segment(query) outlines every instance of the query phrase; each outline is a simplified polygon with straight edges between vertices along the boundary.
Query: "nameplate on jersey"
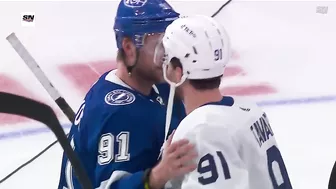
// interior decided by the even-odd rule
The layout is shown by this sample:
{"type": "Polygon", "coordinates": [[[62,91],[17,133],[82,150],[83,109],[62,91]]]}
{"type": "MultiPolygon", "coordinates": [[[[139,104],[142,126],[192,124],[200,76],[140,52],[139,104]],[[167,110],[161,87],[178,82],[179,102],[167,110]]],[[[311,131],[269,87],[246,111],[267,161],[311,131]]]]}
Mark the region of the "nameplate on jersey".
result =
{"type": "Polygon", "coordinates": [[[105,97],[105,102],[110,105],[126,105],[130,104],[134,102],[136,98],[135,99],[135,95],[130,92],[126,90],[120,89],[116,89],[118,90],[114,90],[108,93],[107,94],[105,97]]]}
{"type": "Polygon", "coordinates": [[[254,124],[250,126],[250,129],[253,134],[254,135],[256,140],[260,147],[272,137],[274,136],[274,134],[270,125],[267,117],[265,113],[254,123],[254,124]]]}

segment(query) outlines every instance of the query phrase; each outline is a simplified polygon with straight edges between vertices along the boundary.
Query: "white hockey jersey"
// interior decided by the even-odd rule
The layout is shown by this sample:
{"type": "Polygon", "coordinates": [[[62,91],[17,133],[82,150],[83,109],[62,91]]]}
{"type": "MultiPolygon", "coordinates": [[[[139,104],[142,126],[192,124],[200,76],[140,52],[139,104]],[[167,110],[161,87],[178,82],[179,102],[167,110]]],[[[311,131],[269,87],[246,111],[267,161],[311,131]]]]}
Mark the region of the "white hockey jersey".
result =
{"type": "Polygon", "coordinates": [[[292,188],[283,159],[275,141],[273,132],[271,128],[265,113],[255,104],[247,103],[241,100],[230,97],[224,97],[221,102],[214,103],[210,103],[198,108],[189,114],[180,124],[174,134],[173,142],[182,139],[188,139],[195,144],[198,154],[197,162],[198,166],[196,170],[186,175],[182,178],[177,178],[166,184],[166,188],[199,189],[197,188],[208,189],[289,189],[292,188]]]}

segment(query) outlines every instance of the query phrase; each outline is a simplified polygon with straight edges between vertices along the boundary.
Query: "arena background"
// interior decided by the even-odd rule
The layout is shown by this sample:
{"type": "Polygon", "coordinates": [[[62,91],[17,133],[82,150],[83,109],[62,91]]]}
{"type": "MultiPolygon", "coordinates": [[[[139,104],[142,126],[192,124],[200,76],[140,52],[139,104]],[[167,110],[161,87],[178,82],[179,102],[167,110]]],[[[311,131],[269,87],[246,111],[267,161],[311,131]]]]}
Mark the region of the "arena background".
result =
{"type": "MultiPolygon", "coordinates": [[[[336,158],[335,144],[336,122],[335,112],[336,104],[336,64],[335,52],[336,46],[336,2],[304,1],[248,1],[234,0],[215,17],[226,27],[231,39],[233,47],[232,59],[222,83],[223,94],[243,96],[259,103],[268,114],[291,179],[295,189],[319,189],[326,188],[331,168],[336,158]]],[[[78,108],[87,90],[100,74],[115,67],[116,50],[113,29],[113,23],[118,1],[102,2],[0,2],[0,15],[2,19],[0,33],[0,91],[11,92],[33,98],[51,105],[58,114],[67,132],[70,124],[45,90],[5,39],[11,32],[15,32],[40,65],[50,79],[74,110],[78,108]],[[25,27],[21,25],[21,12],[35,12],[35,27],[25,27]]],[[[17,167],[35,155],[55,139],[51,132],[44,126],[36,122],[19,117],[0,113],[0,180],[17,167]]],[[[59,176],[60,159],[62,151],[58,143],[38,159],[4,182],[0,184],[0,189],[27,188],[56,188],[59,176]]],[[[171,1],[175,9],[183,14],[200,14],[211,15],[226,1],[171,1]]]]}

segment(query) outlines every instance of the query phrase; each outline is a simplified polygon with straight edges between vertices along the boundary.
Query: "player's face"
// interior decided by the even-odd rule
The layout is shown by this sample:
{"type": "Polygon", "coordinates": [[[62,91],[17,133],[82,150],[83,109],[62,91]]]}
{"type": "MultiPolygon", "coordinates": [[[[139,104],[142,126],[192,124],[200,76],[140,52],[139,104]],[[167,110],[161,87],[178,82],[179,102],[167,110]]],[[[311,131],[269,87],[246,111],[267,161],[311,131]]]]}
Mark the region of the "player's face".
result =
{"type": "Polygon", "coordinates": [[[161,35],[159,34],[150,34],[152,35],[147,35],[145,38],[144,44],[140,49],[139,55],[138,64],[136,68],[139,74],[143,77],[153,81],[156,83],[159,83],[164,81],[163,77],[162,68],[162,67],[156,64],[155,65],[153,60],[154,56],[155,47],[156,47],[160,40],[161,35]]]}

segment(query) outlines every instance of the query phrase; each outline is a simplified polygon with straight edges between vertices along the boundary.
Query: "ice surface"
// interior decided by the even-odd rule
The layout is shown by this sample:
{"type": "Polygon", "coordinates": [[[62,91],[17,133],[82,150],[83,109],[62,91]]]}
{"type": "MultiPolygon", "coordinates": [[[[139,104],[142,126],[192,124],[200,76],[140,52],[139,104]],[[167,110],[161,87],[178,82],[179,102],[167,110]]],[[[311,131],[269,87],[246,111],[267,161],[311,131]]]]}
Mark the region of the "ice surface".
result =
{"type": "MultiPolygon", "coordinates": [[[[231,77],[223,78],[223,87],[260,103],[268,114],[292,182],[295,189],[321,189],[326,188],[332,166],[336,158],[335,144],[336,122],[335,110],[336,106],[335,64],[336,24],[335,2],[238,1],[232,1],[216,18],[224,24],[230,34],[234,52],[231,64],[231,77]],[[329,6],[327,14],[316,13],[317,6],[329,6]],[[259,94],[248,93],[252,86],[259,94]],[[262,91],[265,87],[270,90],[262,91]]],[[[5,39],[11,32],[15,32],[71,106],[76,109],[83,97],[85,89],[111,64],[112,69],[116,51],[113,30],[113,20],[118,2],[0,2],[0,15],[3,19],[0,31],[0,91],[11,91],[38,99],[53,106],[64,123],[69,124],[49,96],[5,39]],[[36,27],[21,27],[21,12],[36,12],[36,27]],[[84,89],[77,83],[83,83],[84,89]]],[[[0,114],[0,179],[36,154],[56,138],[39,123],[6,116],[0,114]]],[[[27,188],[56,188],[59,177],[60,160],[62,151],[58,144],[37,160],[0,185],[0,189],[27,188]]],[[[202,14],[211,15],[223,3],[218,1],[212,2],[173,1],[173,6],[184,14],[202,14]]]]}

